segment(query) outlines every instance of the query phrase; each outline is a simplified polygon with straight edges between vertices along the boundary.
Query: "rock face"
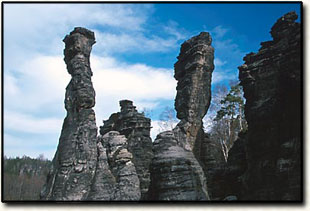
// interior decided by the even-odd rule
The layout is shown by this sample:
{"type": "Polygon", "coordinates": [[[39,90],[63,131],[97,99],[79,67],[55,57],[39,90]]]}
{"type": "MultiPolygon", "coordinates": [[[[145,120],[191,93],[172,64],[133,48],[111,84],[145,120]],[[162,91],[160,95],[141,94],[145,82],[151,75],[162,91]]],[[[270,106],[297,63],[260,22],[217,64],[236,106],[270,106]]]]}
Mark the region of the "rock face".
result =
{"type": "Polygon", "coordinates": [[[103,136],[99,136],[97,145],[98,149],[98,160],[96,169],[96,173],[93,181],[91,190],[88,197],[88,200],[113,201],[111,200],[122,201],[128,201],[132,200],[137,201],[141,199],[140,184],[139,179],[137,174],[136,169],[132,161],[134,156],[128,151],[128,143],[126,138],[124,135],[120,135],[118,131],[110,131],[103,136]]]}
{"type": "Polygon", "coordinates": [[[104,125],[100,127],[100,134],[103,135],[110,131],[117,131],[121,134],[126,136],[128,144],[128,151],[132,153],[133,157],[132,161],[135,167],[140,181],[141,195],[141,200],[147,200],[147,194],[150,183],[150,164],[152,160],[153,156],[152,145],[152,141],[150,135],[151,124],[151,120],[145,117],[144,114],[138,112],[132,101],[126,100],[120,101],[121,111],[117,113],[112,114],[108,120],[104,121],[104,125]]]}
{"type": "Polygon", "coordinates": [[[92,108],[95,104],[95,92],[93,88],[91,80],[92,72],[90,67],[89,58],[92,46],[95,42],[94,33],[84,28],[75,28],[63,41],[65,42],[64,59],[67,65],[68,72],[71,74],[72,78],[66,89],[65,106],[67,111],[67,115],[64,121],[57,151],[53,160],[51,170],[48,176],[46,185],[41,194],[42,200],[86,200],[96,168],[97,154],[96,142],[97,136],[97,130],[94,111],[92,108]]]}
{"type": "Polygon", "coordinates": [[[235,196],[236,200],[240,199],[244,196],[245,186],[243,179],[244,174],[247,169],[247,156],[245,146],[246,138],[246,133],[242,132],[241,131],[238,135],[238,139],[235,141],[233,146],[229,151],[227,162],[226,166],[225,167],[224,175],[219,176],[223,179],[223,183],[221,183],[221,188],[225,190],[224,196],[232,198],[228,196],[235,196]]]}
{"type": "Polygon", "coordinates": [[[158,135],[154,143],[153,149],[154,151],[154,157],[151,170],[152,181],[150,189],[150,199],[155,200],[207,200],[209,199],[206,187],[206,181],[203,170],[191,151],[188,151],[181,147],[178,142],[172,131],[166,131],[158,135]]]}
{"type": "Polygon", "coordinates": [[[211,200],[222,200],[227,193],[224,174],[225,176],[226,164],[225,159],[219,142],[216,142],[209,137],[209,134],[204,134],[204,138],[200,142],[199,150],[200,154],[195,154],[204,170],[204,172],[207,178],[208,193],[211,200]]]}
{"type": "Polygon", "coordinates": [[[207,190],[206,178],[202,168],[197,159],[200,155],[201,149],[196,146],[201,146],[201,143],[204,138],[204,133],[202,127],[202,119],[206,113],[210,104],[211,96],[211,82],[212,72],[214,68],[213,62],[214,56],[214,50],[211,44],[212,40],[209,33],[203,32],[198,35],[186,41],[182,44],[178,60],[175,64],[175,77],[178,81],[177,88],[177,95],[175,101],[175,106],[177,113],[177,117],[181,120],[173,130],[164,132],[158,135],[153,145],[154,157],[151,167],[151,176],[150,199],[155,200],[209,200],[209,196],[207,190]]]}
{"type": "Polygon", "coordinates": [[[248,131],[245,146],[248,167],[243,179],[247,188],[242,198],[244,200],[301,200],[301,140],[301,83],[300,79],[301,69],[300,24],[295,22],[297,15],[293,12],[285,15],[278,20],[271,29],[271,34],[274,40],[261,43],[261,47],[258,53],[250,53],[244,57],[245,64],[239,67],[239,77],[244,90],[244,95],[246,99],[245,114],[248,125],[248,131]]]}
{"type": "Polygon", "coordinates": [[[183,143],[180,141],[184,148],[193,150],[195,142],[197,138],[201,139],[203,138],[202,119],[206,114],[210,104],[211,98],[211,80],[214,67],[213,61],[214,59],[214,50],[211,45],[212,39],[209,33],[205,32],[201,32],[198,36],[193,37],[182,44],[178,60],[175,64],[175,73],[174,77],[178,81],[177,86],[177,95],[175,101],[175,108],[177,112],[177,118],[181,119],[174,131],[181,136],[185,135],[182,139],[187,142],[183,143]]]}

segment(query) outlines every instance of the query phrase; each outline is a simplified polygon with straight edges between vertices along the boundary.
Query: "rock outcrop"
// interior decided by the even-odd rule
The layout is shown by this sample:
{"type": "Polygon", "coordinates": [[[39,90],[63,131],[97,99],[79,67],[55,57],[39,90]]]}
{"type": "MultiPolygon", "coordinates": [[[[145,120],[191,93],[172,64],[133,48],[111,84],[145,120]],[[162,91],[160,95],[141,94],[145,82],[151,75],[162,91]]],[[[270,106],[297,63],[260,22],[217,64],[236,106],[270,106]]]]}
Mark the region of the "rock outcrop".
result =
{"type": "Polygon", "coordinates": [[[233,198],[230,196],[234,196],[236,201],[237,200],[242,199],[243,195],[244,197],[245,185],[243,179],[244,174],[247,169],[247,156],[245,146],[246,137],[246,133],[245,132],[241,132],[238,134],[238,138],[234,143],[228,154],[227,164],[226,164],[223,172],[225,172],[218,178],[224,181],[220,184],[220,188],[225,191],[224,192],[224,196],[228,197],[229,198],[233,198]]]}
{"type": "Polygon", "coordinates": [[[118,131],[111,131],[103,135],[98,137],[98,141],[97,145],[98,149],[98,160],[96,169],[96,173],[94,179],[92,183],[92,187],[87,200],[108,201],[130,201],[132,200],[137,201],[141,199],[140,183],[136,169],[132,161],[134,156],[128,150],[128,143],[126,138],[124,135],[120,135],[118,131]]]}
{"type": "Polygon", "coordinates": [[[150,190],[150,199],[155,200],[163,200],[174,201],[181,200],[185,201],[190,200],[207,200],[209,199],[207,191],[206,180],[204,173],[201,167],[191,151],[188,151],[179,145],[178,141],[171,130],[159,134],[156,139],[153,146],[154,154],[151,171],[152,180],[150,190]]]}
{"type": "Polygon", "coordinates": [[[295,22],[297,16],[295,12],[290,12],[279,19],[274,25],[271,30],[273,40],[261,43],[261,47],[258,53],[250,53],[244,57],[245,63],[239,67],[239,76],[246,100],[245,114],[248,125],[247,137],[245,141],[245,147],[247,158],[247,169],[243,177],[246,188],[245,193],[240,200],[301,200],[301,150],[301,143],[302,139],[301,130],[301,74],[301,66],[300,23],[295,22]]]}
{"type": "Polygon", "coordinates": [[[212,39],[209,33],[205,32],[201,32],[198,36],[193,37],[182,44],[178,60],[175,64],[175,73],[174,77],[178,81],[177,86],[177,93],[175,101],[175,108],[177,112],[177,117],[181,120],[174,130],[180,142],[185,149],[193,150],[195,145],[196,139],[203,140],[202,120],[206,113],[209,107],[211,99],[211,80],[214,67],[214,50],[211,45],[212,39]]]}
{"type": "MultiPolygon", "coordinates": [[[[204,138],[200,140],[198,159],[200,163],[204,170],[204,172],[207,178],[208,193],[211,200],[215,201],[222,200],[227,193],[225,179],[225,172],[227,165],[219,142],[210,138],[209,134],[204,134],[204,138]]],[[[197,158],[197,153],[196,156],[197,158]]]]}
{"type": "Polygon", "coordinates": [[[67,111],[67,115],[64,121],[58,146],[57,151],[53,160],[51,170],[47,178],[47,182],[44,189],[41,194],[42,200],[82,200],[86,199],[95,173],[97,157],[97,149],[96,145],[97,135],[97,130],[94,110],[92,109],[95,104],[95,93],[91,80],[92,72],[90,66],[89,58],[92,46],[95,42],[94,33],[86,29],[78,27],[64,38],[65,46],[64,54],[68,72],[71,74],[72,78],[66,89],[65,103],[65,107],[67,111]]]}
{"type": "Polygon", "coordinates": [[[150,164],[152,160],[153,156],[152,145],[152,141],[150,135],[151,124],[151,120],[145,117],[143,113],[139,113],[133,105],[133,102],[128,100],[120,100],[121,111],[117,113],[112,114],[108,120],[104,121],[104,125],[100,127],[100,134],[103,135],[110,131],[118,131],[121,135],[125,135],[127,139],[128,145],[128,151],[132,153],[133,157],[132,161],[135,167],[139,177],[140,182],[141,194],[141,200],[147,200],[147,194],[150,183],[150,164]]]}
{"type": "Polygon", "coordinates": [[[164,132],[158,135],[153,145],[154,157],[151,167],[151,176],[150,199],[155,200],[209,200],[209,196],[207,190],[206,178],[202,168],[198,160],[200,157],[201,150],[199,147],[204,137],[202,119],[206,113],[210,104],[211,96],[211,79],[214,66],[213,62],[214,56],[214,50],[211,44],[212,40],[209,33],[203,32],[198,35],[186,41],[182,44],[178,60],[175,64],[175,77],[178,81],[177,88],[177,95],[175,101],[175,106],[177,113],[177,117],[181,120],[173,130],[164,132]]]}

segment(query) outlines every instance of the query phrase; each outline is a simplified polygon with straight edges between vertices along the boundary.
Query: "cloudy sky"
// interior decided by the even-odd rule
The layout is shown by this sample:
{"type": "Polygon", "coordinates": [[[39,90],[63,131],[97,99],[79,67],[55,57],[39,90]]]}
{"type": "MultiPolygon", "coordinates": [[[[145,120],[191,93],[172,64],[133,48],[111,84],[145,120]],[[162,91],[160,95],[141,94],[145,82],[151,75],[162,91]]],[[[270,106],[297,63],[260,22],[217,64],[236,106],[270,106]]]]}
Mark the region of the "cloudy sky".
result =
{"type": "Polygon", "coordinates": [[[95,109],[98,126],[102,125],[102,120],[108,119],[111,113],[119,111],[119,100],[126,99],[132,99],[140,112],[144,109],[151,110],[153,128],[151,137],[155,137],[159,130],[159,115],[166,106],[173,108],[174,100],[176,93],[176,82],[173,76],[173,66],[179,53],[180,45],[186,40],[202,31],[207,31],[211,33],[215,50],[215,68],[212,80],[212,87],[222,83],[226,84],[231,80],[237,80],[238,72],[237,67],[243,63],[242,59],[245,54],[259,49],[260,42],[272,39],[269,33],[271,27],[279,17],[290,11],[295,11],[300,15],[299,4],[138,4],[27,4],[4,4],[4,41],[3,45],[4,67],[3,71],[4,81],[4,135],[4,155],[11,157],[26,155],[32,157],[36,157],[40,154],[44,154],[47,158],[52,159],[56,150],[63,120],[66,114],[64,107],[65,86],[69,83],[70,76],[67,72],[63,58],[64,44],[61,40],[77,26],[85,27],[95,32],[96,40],[91,56],[91,67],[94,73],[92,79],[96,93],[96,104],[95,109]]]}

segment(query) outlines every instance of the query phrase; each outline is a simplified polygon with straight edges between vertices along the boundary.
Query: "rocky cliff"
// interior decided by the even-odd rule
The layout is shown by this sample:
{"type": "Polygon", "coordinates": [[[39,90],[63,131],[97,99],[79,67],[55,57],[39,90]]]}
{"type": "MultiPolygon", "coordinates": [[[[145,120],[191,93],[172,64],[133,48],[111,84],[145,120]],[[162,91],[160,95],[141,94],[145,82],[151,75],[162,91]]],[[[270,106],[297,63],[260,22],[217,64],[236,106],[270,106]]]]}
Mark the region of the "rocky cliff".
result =
{"type": "Polygon", "coordinates": [[[245,147],[247,158],[247,169],[243,177],[246,188],[242,200],[301,200],[301,143],[302,139],[301,132],[301,66],[300,23],[294,22],[297,18],[296,13],[291,12],[278,19],[272,28],[271,33],[273,40],[261,43],[261,49],[256,53],[250,53],[244,57],[245,63],[239,67],[239,76],[246,100],[245,114],[248,125],[247,137],[245,140],[245,147]]]}
{"type": "Polygon", "coordinates": [[[92,109],[95,104],[95,93],[91,80],[92,72],[90,67],[89,58],[92,46],[95,42],[94,33],[86,29],[78,27],[64,38],[65,46],[64,52],[67,69],[72,78],[66,89],[65,102],[65,107],[67,111],[67,115],[64,121],[62,129],[56,154],[53,160],[51,170],[47,178],[47,182],[44,189],[41,194],[42,200],[82,200],[86,199],[95,173],[97,157],[97,149],[96,145],[97,135],[97,130],[94,110],[92,109]]]}

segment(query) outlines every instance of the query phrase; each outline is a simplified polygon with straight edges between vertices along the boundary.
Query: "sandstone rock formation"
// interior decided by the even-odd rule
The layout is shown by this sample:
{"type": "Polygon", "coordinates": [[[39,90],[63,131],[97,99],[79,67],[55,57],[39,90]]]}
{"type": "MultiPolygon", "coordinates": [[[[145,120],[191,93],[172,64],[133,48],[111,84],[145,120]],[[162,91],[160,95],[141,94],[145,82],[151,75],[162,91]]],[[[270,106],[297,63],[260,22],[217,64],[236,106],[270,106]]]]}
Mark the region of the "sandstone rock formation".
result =
{"type": "Polygon", "coordinates": [[[248,131],[245,146],[248,167],[243,177],[246,187],[245,193],[241,199],[244,200],[301,200],[301,143],[302,139],[301,132],[301,68],[300,23],[295,22],[297,16],[295,12],[290,12],[279,19],[271,29],[272,41],[262,42],[260,50],[256,53],[250,53],[244,57],[245,64],[239,67],[239,77],[244,90],[244,95],[246,99],[245,115],[248,123],[248,131]]]}
{"type": "Polygon", "coordinates": [[[201,149],[194,146],[200,146],[204,136],[202,125],[202,119],[206,113],[210,104],[211,96],[211,79],[214,66],[213,62],[214,56],[214,50],[211,44],[212,40],[209,33],[203,32],[198,35],[186,41],[182,44],[178,60],[175,64],[175,77],[178,81],[177,88],[177,94],[175,102],[175,107],[177,111],[177,117],[181,120],[175,128],[171,131],[164,132],[158,135],[153,145],[154,157],[151,167],[151,176],[150,199],[155,200],[209,200],[207,189],[206,178],[202,168],[197,159],[199,158],[201,149]]]}
{"type": "Polygon", "coordinates": [[[235,141],[233,146],[229,151],[227,162],[224,169],[223,174],[219,178],[223,181],[220,185],[220,188],[224,190],[224,196],[228,197],[230,196],[234,196],[236,201],[237,200],[242,199],[243,195],[244,197],[245,185],[243,179],[244,174],[247,169],[247,156],[245,146],[246,137],[246,133],[242,132],[241,131],[238,135],[238,139],[235,141]]]}
{"type": "Polygon", "coordinates": [[[207,200],[209,199],[206,186],[206,181],[203,170],[191,151],[188,151],[181,147],[178,142],[172,131],[166,131],[158,135],[154,143],[153,149],[155,154],[152,164],[151,172],[152,180],[150,190],[150,199],[155,200],[197,200],[207,200]]]}
{"type": "Polygon", "coordinates": [[[110,201],[114,200],[119,201],[128,201],[132,200],[137,201],[141,199],[140,184],[139,179],[137,174],[136,169],[132,161],[133,156],[128,150],[128,143],[126,138],[124,135],[120,135],[118,131],[111,131],[103,135],[98,137],[98,141],[97,145],[98,149],[98,159],[95,177],[92,183],[92,187],[87,200],[110,201]]]}
{"type": "Polygon", "coordinates": [[[215,201],[222,200],[227,194],[227,190],[225,180],[225,171],[227,166],[221,147],[220,143],[216,140],[210,139],[209,134],[205,134],[202,140],[198,140],[200,144],[198,148],[200,153],[196,156],[204,170],[204,172],[207,178],[208,193],[211,200],[215,201]]]}
{"type": "Polygon", "coordinates": [[[103,135],[110,131],[117,131],[121,134],[126,136],[128,144],[128,151],[132,153],[133,157],[132,162],[133,162],[139,177],[140,182],[141,194],[141,200],[147,200],[147,194],[150,183],[150,164],[152,160],[153,156],[152,145],[152,141],[150,135],[151,124],[151,120],[145,117],[144,114],[138,112],[132,101],[126,100],[120,101],[121,111],[117,113],[112,114],[108,120],[104,121],[104,125],[100,127],[100,134],[103,135]]]}
{"type": "Polygon", "coordinates": [[[73,30],[70,34],[65,37],[64,41],[66,46],[64,51],[68,72],[71,74],[72,78],[66,89],[65,106],[67,111],[67,115],[64,121],[59,142],[58,148],[52,163],[52,168],[48,176],[46,185],[40,196],[44,200],[86,200],[96,168],[97,154],[96,142],[97,136],[97,130],[94,111],[92,108],[95,104],[95,92],[93,88],[91,80],[92,72],[90,67],[89,58],[92,46],[95,42],[94,33],[86,29],[78,27],[73,30]]]}
{"type": "Polygon", "coordinates": [[[175,101],[175,108],[177,112],[177,117],[181,120],[173,131],[177,134],[179,140],[184,148],[193,150],[197,138],[201,140],[203,136],[202,123],[202,119],[206,114],[210,104],[211,98],[211,80],[214,67],[214,50],[211,45],[212,39],[209,33],[205,32],[201,32],[198,36],[193,37],[182,44],[178,60],[175,64],[175,79],[178,80],[177,87],[177,95],[175,101]]]}

